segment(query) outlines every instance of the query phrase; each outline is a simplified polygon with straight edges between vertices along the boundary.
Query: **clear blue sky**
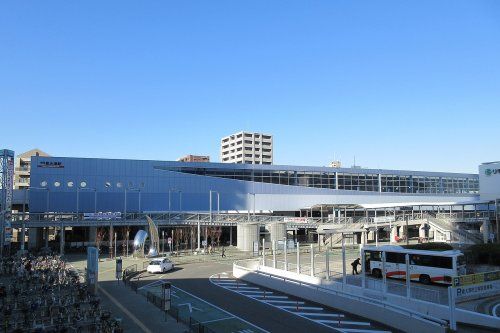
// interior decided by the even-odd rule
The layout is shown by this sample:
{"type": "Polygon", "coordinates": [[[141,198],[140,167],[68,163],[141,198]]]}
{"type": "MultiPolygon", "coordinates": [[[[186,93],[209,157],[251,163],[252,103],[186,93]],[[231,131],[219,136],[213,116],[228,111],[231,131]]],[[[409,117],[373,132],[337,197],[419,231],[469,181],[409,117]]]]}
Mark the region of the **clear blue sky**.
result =
{"type": "Polygon", "coordinates": [[[268,1],[31,1],[5,0],[0,6],[0,147],[13,149],[18,153],[36,146],[56,156],[100,157],[171,160],[188,153],[209,154],[214,162],[219,160],[219,138],[240,130],[263,131],[275,135],[275,164],[326,165],[335,155],[350,167],[355,154],[357,164],[367,167],[424,170],[476,172],[478,163],[499,159],[500,93],[500,1],[268,1]]]}

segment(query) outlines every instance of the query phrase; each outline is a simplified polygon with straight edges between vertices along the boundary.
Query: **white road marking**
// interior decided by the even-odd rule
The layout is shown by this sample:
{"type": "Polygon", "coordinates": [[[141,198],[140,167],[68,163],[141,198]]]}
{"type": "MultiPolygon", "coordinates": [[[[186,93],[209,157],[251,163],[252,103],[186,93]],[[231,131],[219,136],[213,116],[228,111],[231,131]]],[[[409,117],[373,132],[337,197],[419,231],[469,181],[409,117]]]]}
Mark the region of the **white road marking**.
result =
{"type": "Polygon", "coordinates": [[[259,290],[259,288],[255,287],[250,287],[240,286],[238,287],[235,286],[231,287],[227,287],[227,288],[232,290],[236,289],[236,290],[240,289],[245,290],[259,290]]]}
{"type": "Polygon", "coordinates": [[[181,304],[176,305],[179,307],[185,305],[187,305],[189,309],[189,312],[192,313],[193,309],[196,310],[203,312],[203,310],[195,307],[190,304],[192,303],[185,303],[181,304]]]}
{"type": "Polygon", "coordinates": [[[362,322],[344,321],[325,320],[318,320],[319,322],[326,323],[333,323],[343,325],[363,326],[371,326],[371,324],[367,322],[362,322]]]}
{"type": "MultiPolygon", "coordinates": [[[[248,296],[248,293],[255,294],[264,294],[268,295],[269,294],[273,294],[273,292],[266,291],[248,290],[242,290],[238,291],[241,293],[245,293],[245,296],[248,296]]],[[[223,288],[234,292],[236,292],[235,290],[228,288],[223,288]]]]}
{"type": "Polygon", "coordinates": [[[219,307],[188,292],[180,288],[173,286],[172,285],[172,289],[176,289],[181,291],[191,296],[192,297],[197,299],[225,313],[230,316],[232,316],[253,327],[262,332],[269,333],[271,333],[253,324],[238,316],[234,315],[223,309],[219,307]]]}
{"type": "MultiPolygon", "coordinates": [[[[338,327],[334,327],[327,324],[326,322],[339,323],[339,321],[328,320],[314,317],[325,317],[342,318],[346,315],[331,313],[297,312],[301,310],[321,311],[325,310],[320,307],[314,307],[298,305],[298,311],[292,311],[297,309],[297,305],[293,306],[286,306],[277,304],[273,304],[272,300],[268,300],[265,298],[282,298],[287,299],[287,296],[275,295],[268,295],[274,292],[255,290],[250,291],[244,290],[239,290],[233,287],[224,286],[223,284],[218,284],[216,278],[213,278],[218,275],[216,273],[209,278],[210,283],[220,287],[263,303],[277,308],[281,310],[298,316],[304,319],[314,322],[319,325],[323,326],[336,331],[346,333],[350,332],[369,333],[367,332],[376,333],[391,333],[390,331],[370,330],[348,329],[342,329],[338,327]],[[267,297],[263,297],[265,293],[267,297]]],[[[358,322],[340,321],[340,323],[355,325],[358,322]]],[[[363,323],[359,325],[370,326],[370,322],[363,323]]],[[[286,301],[296,305],[296,301],[286,301]]]]}
{"type": "Polygon", "coordinates": [[[302,301],[295,301],[287,300],[289,301],[279,300],[273,300],[269,299],[271,300],[266,300],[267,303],[271,303],[286,304],[300,304],[302,305],[306,303],[302,301]]]}
{"type": "Polygon", "coordinates": [[[288,297],[287,296],[267,295],[253,295],[245,294],[245,296],[253,297],[257,298],[268,299],[288,299],[288,297]]]}
{"type": "Polygon", "coordinates": [[[300,312],[294,312],[298,315],[303,316],[307,316],[324,317],[344,317],[346,316],[342,314],[326,313],[318,313],[300,312]]]}
{"type": "Polygon", "coordinates": [[[145,285],[137,289],[140,290],[141,290],[152,286],[158,284],[160,284],[162,281],[157,280],[157,281],[152,282],[145,285]]]}
{"type": "Polygon", "coordinates": [[[384,331],[366,330],[361,330],[357,328],[341,328],[343,329],[338,329],[342,332],[347,332],[364,333],[391,333],[391,331],[384,331]]]}
{"type": "MultiPolygon", "coordinates": [[[[299,305],[298,309],[301,310],[322,311],[324,310],[324,309],[320,307],[301,306],[300,306],[299,305]]],[[[277,306],[278,308],[289,309],[297,309],[297,307],[295,306],[277,306]]]]}
{"type": "Polygon", "coordinates": [[[210,320],[202,322],[200,323],[203,324],[214,322],[226,320],[230,319],[234,319],[235,317],[233,316],[229,316],[231,317],[227,317],[219,319],[210,320]]]}

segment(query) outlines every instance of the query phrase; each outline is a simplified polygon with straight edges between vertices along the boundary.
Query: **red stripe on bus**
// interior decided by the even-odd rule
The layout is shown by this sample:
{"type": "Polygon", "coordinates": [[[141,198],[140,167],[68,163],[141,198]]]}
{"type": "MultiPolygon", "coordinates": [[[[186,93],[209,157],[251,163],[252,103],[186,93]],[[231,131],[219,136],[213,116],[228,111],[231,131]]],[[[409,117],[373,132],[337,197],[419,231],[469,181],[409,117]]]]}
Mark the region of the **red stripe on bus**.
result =
{"type": "Polygon", "coordinates": [[[445,277],[443,276],[438,276],[437,277],[433,277],[432,276],[431,281],[435,282],[438,281],[444,281],[445,277]]]}
{"type": "Polygon", "coordinates": [[[391,271],[393,272],[388,272],[386,276],[389,277],[391,277],[397,275],[406,275],[406,272],[404,271],[391,271]]]}

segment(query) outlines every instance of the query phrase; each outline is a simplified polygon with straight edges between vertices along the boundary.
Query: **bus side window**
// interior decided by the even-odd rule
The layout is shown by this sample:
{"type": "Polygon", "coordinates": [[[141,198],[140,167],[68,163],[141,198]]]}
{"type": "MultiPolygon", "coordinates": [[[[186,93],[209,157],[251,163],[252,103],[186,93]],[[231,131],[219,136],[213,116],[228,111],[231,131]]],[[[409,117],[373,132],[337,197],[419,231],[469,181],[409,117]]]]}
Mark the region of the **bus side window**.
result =
{"type": "Polygon", "coordinates": [[[420,265],[420,257],[419,255],[411,254],[410,257],[410,264],[413,265],[420,265]]]}
{"type": "Polygon", "coordinates": [[[405,262],[405,255],[406,254],[402,253],[386,252],[386,261],[392,263],[404,264],[405,262]]]}
{"type": "Polygon", "coordinates": [[[452,269],[453,267],[453,261],[451,257],[439,257],[439,263],[438,267],[439,267],[447,269],[452,269]]]}

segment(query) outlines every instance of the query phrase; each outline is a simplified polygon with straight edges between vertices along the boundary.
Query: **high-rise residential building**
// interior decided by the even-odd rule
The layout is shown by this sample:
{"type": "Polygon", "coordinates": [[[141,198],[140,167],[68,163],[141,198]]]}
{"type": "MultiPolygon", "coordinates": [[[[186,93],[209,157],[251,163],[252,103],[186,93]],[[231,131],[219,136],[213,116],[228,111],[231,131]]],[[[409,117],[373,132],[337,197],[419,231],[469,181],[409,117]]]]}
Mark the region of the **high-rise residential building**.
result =
{"type": "Polygon", "coordinates": [[[341,161],[337,160],[333,160],[335,161],[330,162],[329,167],[336,168],[341,168],[341,161]]]}
{"type": "Polygon", "coordinates": [[[51,156],[44,152],[36,148],[20,154],[15,157],[14,164],[15,168],[14,173],[14,189],[24,189],[30,187],[31,162],[31,157],[34,156],[50,157],[51,156]]]}
{"type": "Polygon", "coordinates": [[[221,152],[220,159],[222,163],[256,164],[273,164],[273,140],[272,135],[260,133],[243,132],[239,132],[225,137],[221,139],[221,152]]]}
{"type": "Polygon", "coordinates": [[[182,162],[210,162],[210,158],[209,156],[191,155],[187,155],[177,159],[177,161],[182,162]]]}

